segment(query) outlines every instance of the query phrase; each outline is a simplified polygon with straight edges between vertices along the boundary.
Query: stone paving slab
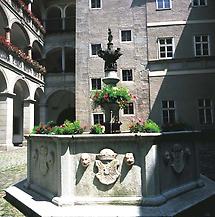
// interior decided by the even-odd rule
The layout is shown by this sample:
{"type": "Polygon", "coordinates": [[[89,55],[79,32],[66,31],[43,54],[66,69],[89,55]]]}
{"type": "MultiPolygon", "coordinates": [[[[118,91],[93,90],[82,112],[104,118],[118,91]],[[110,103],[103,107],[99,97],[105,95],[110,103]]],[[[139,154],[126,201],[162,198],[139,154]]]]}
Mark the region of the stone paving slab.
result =
{"type": "Polygon", "coordinates": [[[3,171],[13,167],[23,165],[27,163],[27,148],[26,146],[24,147],[16,147],[12,150],[8,151],[0,151],[0,171],[3,171]]]}

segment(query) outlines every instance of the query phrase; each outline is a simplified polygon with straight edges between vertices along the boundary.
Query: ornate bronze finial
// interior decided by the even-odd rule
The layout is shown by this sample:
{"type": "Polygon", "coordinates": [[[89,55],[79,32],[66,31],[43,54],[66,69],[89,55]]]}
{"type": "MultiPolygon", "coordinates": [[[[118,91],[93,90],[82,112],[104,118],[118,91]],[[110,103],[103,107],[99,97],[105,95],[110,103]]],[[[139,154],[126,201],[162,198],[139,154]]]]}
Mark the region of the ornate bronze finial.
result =
{"type": "Polygon", "coordinates": [[[113,38],[112,33],[110,28],[108,28],[108,43],[112,43],[113,38]]]}
{"type": "Polygon", "coordinates": [[[107,49],[105,50],[101,50],[98,52],[98,56],[102,58],[105,62],[105,66],[104,68],[105,72],[110,71],[117,71],[117,62],[116,62],[122,54],[120,51],[120,48],[117,48],[115,51],[113,48],[113,44],[112,42],[113,38],[110,27],[109,29],[108,27],[108,38],[107,49]]]}

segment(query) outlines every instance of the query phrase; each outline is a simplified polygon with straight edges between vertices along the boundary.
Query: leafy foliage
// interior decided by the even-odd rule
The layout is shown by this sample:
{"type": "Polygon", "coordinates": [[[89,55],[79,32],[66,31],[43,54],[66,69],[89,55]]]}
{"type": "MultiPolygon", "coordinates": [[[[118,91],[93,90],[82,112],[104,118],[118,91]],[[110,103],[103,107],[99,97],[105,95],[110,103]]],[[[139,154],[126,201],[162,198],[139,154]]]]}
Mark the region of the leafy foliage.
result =
{"type": "Polygon", "coordinates": [[[120,108],[124,108],[128,102],[129,103],[131,100],[131,94],[128,93],[128,89],[124,87],[115,87],[110,85],[106,85],[102,90],[98,90],[94,91],[91,97],[93,101],[94,105],[95,108],[99,106],[103,107],[104,104],[109,103],[118,103],[118,104],[120,108]]]}
{"type": "Polygon", "coordinates": [[[104,132],[104,126],[103,126],[100,124],[96,124],[92,126],[90,130],[90,133],[93,134],[103,134],[104,132]]]}
{"type": "Polygon", "coordinates": [[[79,121],[71,122],[67,120],[62,125],[58,126],[52,121],[47,123],[46,125],[44,124],[40,124],[39,126],[35,126],[32,131],[32,134],[41,134],[58,135],[65,135],[78,134],[82,134],[84,130],[80,125],[80,123],[79,121]]]}
{"type": "Polygon", "coordinates": [[[153,121],[149,119],[144,122],[144,121],[140,119],[137,121],[132,121],[130,125],[129,124],[129,128],[130,132],[135,133],[141,132],[144,133],[159,133],[160,131],[160,127],[153,121]]]}

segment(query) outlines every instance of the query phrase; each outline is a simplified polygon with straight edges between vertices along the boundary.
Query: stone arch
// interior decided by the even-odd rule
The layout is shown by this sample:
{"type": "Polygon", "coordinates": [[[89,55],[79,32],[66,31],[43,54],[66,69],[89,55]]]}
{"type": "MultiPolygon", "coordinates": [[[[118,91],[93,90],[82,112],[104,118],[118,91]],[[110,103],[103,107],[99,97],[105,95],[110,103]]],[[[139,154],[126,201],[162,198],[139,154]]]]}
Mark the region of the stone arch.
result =
{"type": "Polygon", "coordinates": [[[60,47],[56,48],[55,48],[47,52],[46,57],[46,69],[48,73],[57,73],[62,72],[62,48],[60,47]]]}
{"type": "Polygon", "coordinates": [[[11,27],[11,43],[22,50],[27,53],[28,47],[30,44],[30,40],[29,36],[27,32],[23,26],[17,22],[14,22],[11,27]]]}
{"type": "Polygon", "coordinates": [[[7,16],[5,12],[1,6],[0,9],[0,35],[3,36],[5,35],[5,30],[3,29],[9,25],[7,16]]]}
{"type": "Polygon", "coordinates": [[[68,31],[75,31],[75,24],[76,20],[75,22],[76,18],[75,19],[76,15],[76,8],[74,4],[72,4],[68,5],[65,9],[64,14],[65,12],[65,30],[68,31]]]}
{"type": "Polygon", "coordinates": [[[48,97],[47,102],[47,120],[50,121],[54,121],[58,124],[60,125],[61,124],[67,119],[67,120],[74,121],[75,119],[75,109],[74,102],[75,100],[72,91],[66,90],[59,90],[54,92],[48,97]]]}
{"type": "Polygon", "coordinates": [[[13,143],[16,144],[21,144],[23,140],[24,128],[25,118],[29,118],[27,117],[25,117],[24,110],[24,101],[29,98],[30,94],[30,92],[28,84],[22,79],[18,79],[15,83],[13,91],[15,95],[13,101],[13,143]]]}
{"type": "Polygon", "coordinates": [[[35,40],[32,44],[32,59],[35,60],[39,61],[40,62],[42,58],[42,48],[41,44],[37,41],[35,40]]]}
{"type": "Polygon", "coordinates": [[[62,12],[60,8],[56,6],[52,6],[48,8],[46,12],[46,32],[48,33],[57,32],[61,31],[63,26],[62,25],[62,12]]]}
{"type": "Polygon", "coordinates": [[[34,107],[34,125],[39,125],[41,123],[40,112],[41,108],[40,110],[40,104],[43,97],[44,99],[44,93],[42,89],[43,88],[38,87],[35,92],[34,97],[35,102],[34,107]]]}
{"type": "Polygon", "coordinates": [[[0,93],[3,92],[5,92],[7,90],[8,84],[6,77],[2,71],[0,69],[0,93]]]}

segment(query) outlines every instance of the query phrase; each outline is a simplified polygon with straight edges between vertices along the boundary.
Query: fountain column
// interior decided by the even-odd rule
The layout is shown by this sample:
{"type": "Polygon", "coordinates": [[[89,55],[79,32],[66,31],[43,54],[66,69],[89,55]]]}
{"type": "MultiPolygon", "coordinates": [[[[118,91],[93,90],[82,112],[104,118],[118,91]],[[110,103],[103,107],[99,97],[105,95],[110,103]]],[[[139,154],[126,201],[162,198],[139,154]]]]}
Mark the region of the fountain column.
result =
{"type": "MultiPolygon", "coordinates": [[[[105,50],[101,50],[98,52],[98,56],[102,58],[105,62],[104,69],[105,73],[105,77],[101,80],[103,81],[105,85],[116,86],[120,79],[118,78],[117,73],[117,62],[116,62],[122,54],[120,51],[120,47],[115,50],[113,48],[113,42],[112,44],[113,37],[111,31],[111,29],[108,29],[108,38],[107,49],[105,50]]],[[[120,131],[120,127],[121,123],[119,121],[119,105],[116,103],[107,103],[107,105],[104,105],[105,115],[105,133],[119,133],[120,131]]]]}

